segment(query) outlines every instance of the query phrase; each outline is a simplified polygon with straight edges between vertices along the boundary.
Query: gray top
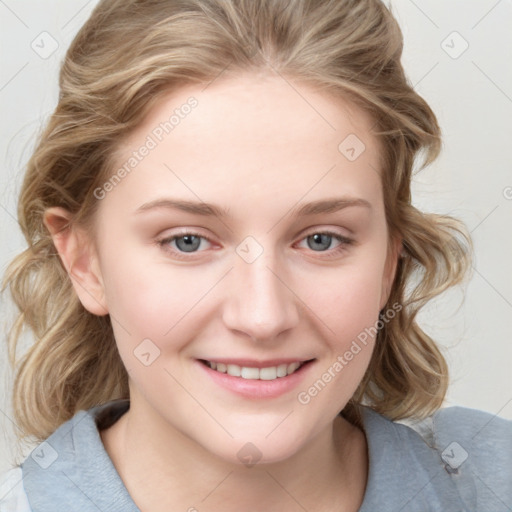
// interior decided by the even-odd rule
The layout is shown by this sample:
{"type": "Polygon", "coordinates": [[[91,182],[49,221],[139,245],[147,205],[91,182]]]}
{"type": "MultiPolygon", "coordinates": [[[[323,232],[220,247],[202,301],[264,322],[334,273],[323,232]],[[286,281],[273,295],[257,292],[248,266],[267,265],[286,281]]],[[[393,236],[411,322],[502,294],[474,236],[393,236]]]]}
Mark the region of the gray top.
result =
{"type": "MultiPolygon", "coordinates": [[[[459,407],[444,408],[414,427],[391,421],[367,407],[361,407],[369,454],[369,475],[363,503],[358,512],[432,512],[512,512],[512,422],[482,411],[459,407]]],[[[129,400],[117,400],[78,413],[71,419],[59,427],[47,440],[34,449],[21,465],[24,491],[29,508],[4,508],[0,500],[0,511],[5,512],[108,511],[135,512],[139,510],[131,498],[103,446],[98,429],[104,428],[115,422],[129,407],[129,400]]]]}

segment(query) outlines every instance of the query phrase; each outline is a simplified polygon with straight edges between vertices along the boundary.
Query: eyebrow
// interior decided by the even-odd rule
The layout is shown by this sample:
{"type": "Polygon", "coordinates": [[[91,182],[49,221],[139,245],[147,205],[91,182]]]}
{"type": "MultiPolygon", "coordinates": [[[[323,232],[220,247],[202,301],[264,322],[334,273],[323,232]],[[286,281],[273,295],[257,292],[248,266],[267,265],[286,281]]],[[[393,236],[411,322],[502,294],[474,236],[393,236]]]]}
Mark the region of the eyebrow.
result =
{"type": "MultiPolygon", "coordinates": [[[[166,198],[153,200],[142,205],[134,212],[137,214],[157,209],[177,209],[188,213],[205,216],[212,216],[220,218],[225,218],[230,217],[229,210],[210,203],[166,198]]],[[[300,217],[311,215],[333,213],[348,207],[359,206],[372,209],[371,204],[366,200],[361,198],[345,197],[340,198],[335,198],[319,200],[308,203],[295,207],[290,210],[293,216],[300,217]]]]}

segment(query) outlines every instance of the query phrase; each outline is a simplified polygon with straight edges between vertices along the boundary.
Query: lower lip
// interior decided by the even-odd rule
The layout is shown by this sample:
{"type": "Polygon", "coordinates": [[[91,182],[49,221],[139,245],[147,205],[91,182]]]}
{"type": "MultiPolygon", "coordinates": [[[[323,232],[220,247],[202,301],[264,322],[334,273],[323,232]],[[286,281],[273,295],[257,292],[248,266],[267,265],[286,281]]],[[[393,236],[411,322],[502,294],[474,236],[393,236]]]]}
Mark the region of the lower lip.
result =
{"type": "Polygon", "coordinates": [[[285,377],[280,377],[273,380],[247,379],[232,376],[226,373],[222,373],[212,369],[200,361],[196,360],[196,362],[203,371],[218,385],[234,393],[247,398],[259,399],[270,398],[275,398],[293,390],[302,382],[314,361],[310,361],[304,364],[292,374],[285,377]]]}

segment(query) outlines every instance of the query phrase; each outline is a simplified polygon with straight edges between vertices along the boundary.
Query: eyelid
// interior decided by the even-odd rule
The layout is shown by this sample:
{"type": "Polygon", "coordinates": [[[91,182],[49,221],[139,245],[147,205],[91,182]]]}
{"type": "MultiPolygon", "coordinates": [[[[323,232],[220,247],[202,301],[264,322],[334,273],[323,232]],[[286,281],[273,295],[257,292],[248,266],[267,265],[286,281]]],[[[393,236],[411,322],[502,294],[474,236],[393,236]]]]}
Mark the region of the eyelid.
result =
{"type": "Polygon", "coordinates": [[[321,228],[315,227],[314,229],[308,230],[301,236],[300,241],[314,234],[326,234],[348,242],[349,241],[354,242],[354,239],[349,236],[350,235],[345,235],[331,228],[321,228]]]}

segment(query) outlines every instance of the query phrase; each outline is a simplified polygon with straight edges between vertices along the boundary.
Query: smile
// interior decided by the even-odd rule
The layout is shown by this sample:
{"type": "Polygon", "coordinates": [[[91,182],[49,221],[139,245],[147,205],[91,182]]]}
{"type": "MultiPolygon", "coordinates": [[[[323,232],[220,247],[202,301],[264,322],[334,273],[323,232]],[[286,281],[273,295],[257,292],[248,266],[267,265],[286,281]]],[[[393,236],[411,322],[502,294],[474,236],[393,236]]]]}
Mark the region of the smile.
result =
{"type": "Polygon", "coordinates": [[[298,362],[286,363],[275,366],[263,367],[262,368],[241,366],[234,364],[227,364],[210,361],[203,361],[208,367],[220,373],[227,374],[234,377],[240,377],[249,380],[264,380],[269,381],[288,376],[297,371],[305,362],[298,362]]]}
{"type": "Polygon", "coordinates": [[[233,359],[217,360],[211,359],[197,359],[196,363],[202,374],[217,386],[246,399],[256,400],[277,398],[299,388],[302,382],[315,366],[316,359],[300,359],[286,358],[263,361],[252,359],[233,359]]]}

